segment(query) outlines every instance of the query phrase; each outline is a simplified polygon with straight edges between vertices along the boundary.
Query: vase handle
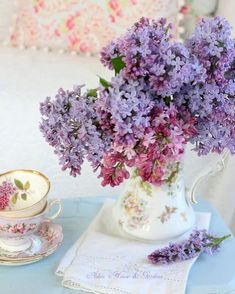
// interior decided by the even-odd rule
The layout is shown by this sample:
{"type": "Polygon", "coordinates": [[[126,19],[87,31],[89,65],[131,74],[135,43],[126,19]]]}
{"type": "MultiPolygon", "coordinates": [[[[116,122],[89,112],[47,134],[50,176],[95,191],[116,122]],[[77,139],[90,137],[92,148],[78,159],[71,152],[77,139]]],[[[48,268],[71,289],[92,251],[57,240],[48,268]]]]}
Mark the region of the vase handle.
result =
{"type": "Polygon", "coordinates": [[[219,159],[215,164],[215,166],[211,167],[210,167],[198,176],[196,178],[193,183],[191,187],[187,193],[187,197],[190,201],[191,203],[196,204],[197,202],[195,195],[195,191],[197,186],[205,177],[217,175],[216,174],[223,171],[225,167],[225,161],[229,154],[229,151],[225,150],[227,151],[223,151],[222,154],[219,159]]]}

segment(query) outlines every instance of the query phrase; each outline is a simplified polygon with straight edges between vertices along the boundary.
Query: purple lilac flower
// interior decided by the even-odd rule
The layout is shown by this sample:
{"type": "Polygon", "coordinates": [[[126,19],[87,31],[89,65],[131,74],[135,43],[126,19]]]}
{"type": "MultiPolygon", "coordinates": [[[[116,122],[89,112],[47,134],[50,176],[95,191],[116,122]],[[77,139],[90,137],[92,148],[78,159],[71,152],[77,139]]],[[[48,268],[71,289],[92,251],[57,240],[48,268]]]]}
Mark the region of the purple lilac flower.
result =
{"type": "Polygon", "coordinates": [[[119,44],[121,43],[121,40],[117,39],[114,43],[114,41],[111,41],[101,52],[101,58],[100,58],[102,63],[110,69],[113,69],[112,60],[112,58],[116,58],[116,57],[120,56],[120,48],[119,44]]]}
{"type": "Polygon", "coordinates": [[[100,131],[95,110],[93,106],[95,98],[87,96],[87,94],[81,95],[81,86],[77,86],[73,91],[65,91],[62,89],[59,90],[54,100],[47,98],[45,102],[41,104],[41,113],[43,117],[40,127],[41,130],[48,143],[55,148],[55,152],[59,157],[63,170],[70,169],[70,173],[74,176],[80,173],[81,167],[85,157],[91,162],[94,169],[98,166],[104,154],[109,147],[109,136],[102,137],[102,132],[100,131]]]}
{"type": "Polygon", "coordinates": [[[142,62],[142,58],[146,58],[148,55],[151,59],[151,53],[153,50],[158,51],[166,45],[172,37],[170,33],[169,33],[172,27],[172,24],[166,25],[166,19],[162,18],[157,21],[151,21],[146,18],[141,18],[139,22],[135,23],[134,26],[127,31],[126,35],[123,36],[114,41],[110,42],[101,52],[101,60],[104,65],[110,67],[108,68],[113,68],[112,63],[112,59],[118,56],[124,56],[124,60],[126,64],[125,70],[130,76],[134,77],[143,76],[146,72],[142,62]]]}
{"type": "Polygon", "coordinates": [[[191,138],[191,142],[195,145],[195,149],[199,155],[204,155],[211,151],[220,153],[227,147],[231,153],[235,153],[235,133],[234,129],[235,121],[235,78],[234,73],[235,47],[235,43],[231,36],[231,29],[227,21],[219,17],[209,20],[202,20],[197,26],[192,36],[187,40],[186,45],[191,53],[195,55],[204,69],[206,74],[206,78],[204,83],[196,81],[182,86],[181,90],[174,95],[174,100],[177,105],[186,107],[193,117],[197,117],[197,123],[195,126],[198,132],[191,138]]]}
{"type": "Polygon", "coordinates": [[[212,255],[217,252],[220,248],[222,242],[231,235],[226,235],[222,237],[215,237],[211,235],[205,230],[194,230],[190,235],[189,239],[178,243],[171,243],[166,247],[155,251],[148,256],[151,263],[156,264],[165,264],[174,263],[174,262],[187,260],[198,256],[200,253],[205,252],[212,255]]]}
{"type": "Polygon", "coordinates": [[[190,54],[188,50],[183,44],[171,41],[170,31],[172,28],[172,24],[166,25],[166,19],[161,19],[158,21],[151,21],[147,18],[143,18],[133,26],[124,36],[109,44],[101,53],[101,62],[110,68],[112,68],[112,59],[120,55],[125,64],[125,68],[123,70],[123,75],[129,79],[145,78],[145,82],[150,84],[151,88],[155,90],[156,94],[164,97],[172,95],[180,90],[181,86],[195,80],[204,81],[204,71],[194,56],[190,54]]]}
{"type": "Polygon", "coordinates": [[[195,57],[190,55],[188,51],[183,44],[177,43],[176,42],[169,45],[165,52],[162,53],[158,61],[157,59],[151,68],[150,80],[150,84],[156,91],[159,95],[166,96],[170,96],[180,91],[181,87],[193,81],[202,82],[204,81],[204,72],[202,68],[195,57]]]}
{"type": "Polygon", "coordinates": [[[225,74],[230,69],[231,65],[234,60],[235,56],[235,41],[231,37],[232,28],[229,24],[224,18],[220,17],[216,17],[212,19],[202,19],[196,27],[194,32],[191,37],[187,39],[186,46],[191,53],[195,55],[206,70],[207,77],[207,81],[214,81],[219,84],[227,83],[227,80],[225,74]]]}
{"type": "Polygon", "coordinates": [[[108,89],[102,88],[99,94],[99,98],[96,102],[96,109],[99,121],[104,131],[111,132],[114,139],[114,145],[118,147],[119,152],[125,149],[132,148],[137,144],[138,140],[144,136],[146,128],[150,125],[150,113],[156,103],[154,101],[155,96],[153,92],[146,83],[143,78],[137,80],[125,79],[121,74],[111,79],[111,85],[108,89]]]}
{"type": "Polygon", "coordinates": [[[219,109],[214,109],[212,113],[206,117],[200,118],[196,126],[197,130],[197,134],[193,137],[189,140],[195,145],[195,151],[197,151],[199,155],[207,155],[210,151],[220,153],[226,148],[229,149],[232,154],[235,154],[235,124],[233,105],[231,105],[231,111],[233,114],[227,114],[224,110],[224,112],[219,109]]]}

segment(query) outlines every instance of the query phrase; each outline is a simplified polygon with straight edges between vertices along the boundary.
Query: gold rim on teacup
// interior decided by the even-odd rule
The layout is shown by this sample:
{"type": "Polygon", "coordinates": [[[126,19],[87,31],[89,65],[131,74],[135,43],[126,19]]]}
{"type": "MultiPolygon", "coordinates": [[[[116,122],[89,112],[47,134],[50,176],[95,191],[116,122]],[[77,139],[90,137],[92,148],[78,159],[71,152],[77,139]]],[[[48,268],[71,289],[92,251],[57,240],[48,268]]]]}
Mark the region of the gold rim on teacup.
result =
{"type": "Polygon", "coordinates": [[[13,174],[18,172],[21,173],[25,173],[34,174],[39,176],[44,179],[45,182],[47,186],[46,192],[41,196],[39,200],[32,204],[26,207],[18,209],[10,210],[0,210],[0,216],[2,216],[14,218],[18,218],[30,217],[37,214],[41,211],[42,211],[42,207],[45,207],[46,202],[48,193],[49,193],[51,186],[50,182],[47,176],[46,176],[42,173],[36,170],[24,169],[14,169],[16,170],[11,170],[0,174],[0,178],[5,176],[13,174]],[[42,204],[40,208],[34,213],[33,214],[29,213],[29,215],[23,216],[24,213],[32,209],[38,205],[40,205],[41,202],[42,204]]]}

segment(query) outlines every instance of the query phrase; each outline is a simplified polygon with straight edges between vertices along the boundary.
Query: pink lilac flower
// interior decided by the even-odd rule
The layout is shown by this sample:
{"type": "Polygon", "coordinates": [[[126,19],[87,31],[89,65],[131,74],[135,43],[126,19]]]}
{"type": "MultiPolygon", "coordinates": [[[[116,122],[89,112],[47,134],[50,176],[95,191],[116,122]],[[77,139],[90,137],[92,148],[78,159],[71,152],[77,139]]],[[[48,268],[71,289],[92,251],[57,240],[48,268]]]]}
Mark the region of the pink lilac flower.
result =
{"type": "MultiPolygon", "coordinates": [[[[189,124],[189,120],[187,124],[180,116],[175,108],[171,107],[172,108],[155,108],[148,113],[149,124],[145,128],[143,133],[144,135],[135,141],[131,148],[132,152],[126,153],[127,141],[124,135],[114,131],[115,145],[114,143],[111,147],[114,153],[106,155],[104,160],[101,165],[101,172],[100,176],[104,178],[101,184],[105,185],[109,184],[114,185],[121,182],[130,176],[125,167],[133,167],[137,168],[139,176],[145,181],[158,185],[165,183],[169,180],[172,170],[176,170],[179,162],[184,153],[184,148],[187,141],[195,132],[193,119],[189,124]],[[147,145],[146,142],[146,138],[148,133],[150,133],[150,138],[147,145]]],[[[136,137],[135,132],[135,128],[130,132],[136,137]]],[[[115,117],[115,113],[113,113],[111,117],[115,117]]],[[[106,125],[105,120],[101,121],[106,125]]]]}
{"type": "MultiPolygon", "coordinates": [[[[176,170],[179,163],[184,153],[185,145],[190,137],[195,133],[194,124],[194,120],[186,122],[182,119],[176,109],[172,106],[171,108],[159,108],[152,112],[152,118],[150,127],[146,129],[146,133],[154,131],[154,139],[152,136],[152,141],[148,144],[147,148],[140,142],[136,151],[137,154],[134,165],[137,167],[139,174],[143,180],[158,185],[165,183],[169,180],[172,170],[176,170]]],[[[145,145],[145,138],[143,142],[145,145]]]]}
{"type": "Polygon", "coordinates": [[[113,153],[115,154],[108,154],[104,156],[101,166],[101,170],[99,175],[102,179],[102,185],[104,186],[109,184],[109,185],[113,187],[118,185],[124,181],[124,180],[129,178],[129,173],[126,168],[124,164],[124,159],[121,154],[117,153],[113,153]]]}
{"type": "Polygon", "coordinates": [[[211,254],[211,255],[217,252],[220,248],[222,242],[231,235],[226,235],[222,237],[215,237],[211,235],[205,230],[196,230],[190,234],[190,238],[182,242],[176,243],[171,243],[166,247],[155,251],[148,256],[149,261],[154,264],[165,264],[174,263],[174,262],[187,260],[198,256],[200,253],[205,252],[211,254]]]}
{"type": "Polygon", "coordinates": [[[10,181],[4,181],[0,186],[0,210],[4,210],[9,204],[10,198],[16,191],[16,189],[10,181]]]}

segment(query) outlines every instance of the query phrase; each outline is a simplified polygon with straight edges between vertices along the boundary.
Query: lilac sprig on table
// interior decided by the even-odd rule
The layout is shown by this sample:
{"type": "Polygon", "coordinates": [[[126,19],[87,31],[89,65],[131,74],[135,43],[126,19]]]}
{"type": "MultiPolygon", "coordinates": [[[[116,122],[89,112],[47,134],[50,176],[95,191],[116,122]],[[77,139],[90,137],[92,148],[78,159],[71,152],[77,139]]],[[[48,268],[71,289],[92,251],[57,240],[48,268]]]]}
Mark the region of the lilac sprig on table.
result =
{"type": "Polygon", "coordinates": [[[215,237],[210,234],[205,230],[196,230],[191,233],[189,238],[184,241],[176,243],[170,243],[169,246],[159,249],[151,253],[148,257],[149,261],[154,264],[167,264],[190,259],[197,257],[200,253],[204,252],[212,255],[220,250],[221,244],[224,240],[230,237],[232,235],[226,235],[222,237],[215,237]]]}

